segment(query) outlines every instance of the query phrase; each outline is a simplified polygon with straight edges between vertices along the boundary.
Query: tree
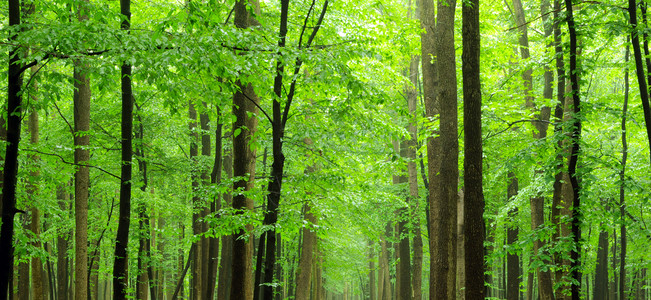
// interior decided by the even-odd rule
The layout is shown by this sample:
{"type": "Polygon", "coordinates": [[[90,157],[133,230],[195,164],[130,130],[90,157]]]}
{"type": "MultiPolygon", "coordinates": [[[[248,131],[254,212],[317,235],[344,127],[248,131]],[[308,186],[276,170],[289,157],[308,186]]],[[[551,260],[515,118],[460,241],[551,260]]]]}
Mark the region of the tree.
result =
{"type": "MultiPolygon", "coordinates": [[[[133,155],[132,145],[133,135],[133,107],[132,76],[132,65],[126,61],[123,61],[121,67],[122,116],[121,125],[121,168],[119,218],[115,247],[115,252],[113,272],[113,284],[114,288],[113,299],[123,300],[127,298],[128,271],[127,247],[129,235],[131,202],[132,157],[133,155]]],[[[130,0],[120,0],[120,7],[123,18],[121,25],[121,29],[127,32],[130,30],[130,23],[131,15],[130,0]]]]}
{"type": "MultiPolygon", "coordinates": [[[[8,70],[7,110],[8,114],[7,121],[7,140],[2,191],[2,224],[0,228],[0,269],[5,270],[12,270],[14,226],[14,216],[18,211],[16,207],[16,189],[18,169],[18,154],[20,138],[22,111],[22,74],[24,70],[20,55],[22,50],[18,47],[14,47],[9,51],[8,70]]],[[[16,0],[8,1],[9,26],[17,29],[21,22],[20,1],[16,0]]],[[[0,272],[0,295],[1,299],[7,299],[10,290],[9,283],[11,276],[11,272],[0,272]]],[[[10,43],[16,38],[15,34],[9,36],[10,43]]]]}
{"type": "Polygon", "coordinates": [[[442,152],[440,158],[440,199],[430,208],[434,212],[432,216],[433,232],[441,232],[440,236],[435,235],[434,250],[431,263],[436,264],[431,283],[436,289],[429,295],[442,299],[456,299],[456,232],[458,185],[458,139],[457,116],[457,88],[454,37],[454,18],[456,1],[442,1],[438,1],[436,47],[439,82],[438,96],[440,109],[440,135],[442,152]]]}
{"type": "Polygon", "coordinates": [[[462,60],[464,103],[464,184],[465,188],[464,195],[464,208],[465,270],[466,278],[465,295],[466,299],[485,299],[484,272],[485,274],[484,251],[485,230],[484,217],[483,173],[482,168],[483,160],[481,118],[480,51],[479,0],[463,3],[463,51],[462,60]]]}

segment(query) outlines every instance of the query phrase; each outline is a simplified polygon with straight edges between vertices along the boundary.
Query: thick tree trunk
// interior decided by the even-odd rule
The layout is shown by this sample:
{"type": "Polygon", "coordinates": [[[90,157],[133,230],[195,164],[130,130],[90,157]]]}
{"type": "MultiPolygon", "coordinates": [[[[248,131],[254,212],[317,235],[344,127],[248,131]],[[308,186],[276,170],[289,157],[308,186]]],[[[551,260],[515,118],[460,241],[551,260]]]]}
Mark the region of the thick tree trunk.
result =
{"type": "Polygon", "coordinates": [[[310,300],[310,293],[312,264],[314,257],[314,251],[317,240],[315,231],[311,228],[312,224],[317,225],[317,219],[311,211],[311,207],[309,203],[306,203],[304,207],[306,224],[302,229],[302,236],[303,236],[301,248],[301,255],[299,261],[297,273],[295,299],[298,300],[310,300]]]}
{"type": "MultiPolygon", "coordinates": [[[[253,190],[255,181],[255,164],[256,160],[255,149],[251,147],[253,137],[257,129],[257,120],[255,116],[258,110],[256,106],[258,99],[251,84],[238,82],[238,88],[233,97],[233,113],[236,117],[233,127],[233,132],[238,132],[233,138],[233,176],[239,178],[246,178],[235,181],[233,187],[235,191],[242,191],[235,194],[231,203],[238,214],[242,214],[253,209],[253,201],[245,195],[245,192],[253,190]]],[[[248,241],[253,239],[243,237],[248,230],[240,229],[233,235],[232,244],[233,253],[232,262],[232,275],[230,291],[230,298],[234,300],[249,300],[253,298],[252,266],[252,247],[248,241]]],[[[250,1],[238,0],[235,5],[234,12],[234,23],[239,28],[247,28],[253,24],[254,20],[247,11],[247,5],[259,6],[256,1],[250,1]]],[[[251,230],[250,225],[246,225],[251,230]]]]}
{"type": "MultiPolygon", "coordinates": [[[[133,108],[133,98],[131,76],[132,70],[132,66],[126,61],[122,63],[121,70],[122,108],[121,133],[121,144],[122,148],[121,161],[121,175],[120,194],[119,219],[115,247],[115,257],[113,269],[113,286],[114,288],[113,299],[118,300],[126,299],[127,295],[128,275],[127,271],[128,267],[127,248],[128,244],[131,210],[131,190],[132,170],[133,108]]],[[[130,5],[130,0],[120,0],[121,13],[124,18],[121,27],[122,30],[129,31],[131,14],[130,5]]]]}
{"type": "MultiPolygon", "coordinates": [[[[7,142],[6,146],[2,194],[2,224],[0,228],[0,270],[5,270],[0,273],[0,299],[6,299],[9,294],[9,283],[12,277],[13,272],[6,272],[12,269],[13,257],[14,216],[17,212],[16,205],[16,190],[18,167],[18,147],[20,140],[21,123],[22,113],[22,65],[20,55],[21,50],[18,46],[9,51],[8,68],[7,109],[8,114],[7,127],[7,142]]],[[[16,0],[9,0],[8,7],[9,26],[19,26],[21,23],[20,1],[16,0]]],[[[13,35],[9,37],[9,43],[11,44],[15,37],[13,35]]]]}
{"type": "Polygon", "coordinates": [[[464,106],[464,125],[465,129],[464,138],[464,216],[465,274],[466,278],[465,289],[465,299],[485,299],[485,289],[484,281],[485,265],[484,258],[485,250],[484,246],[485,236],[484,210],[485,204],[484,200],[482,172],[483,152],[481,121],[481,95],[480,72],[480,40],[479,17],[479,0],[474,0],[463,3],[463,25],[462,29],[463,39],[463,50],[462,59],[464,106]]]}
{"type": "Polygon", "coordinates": [[[436,267],[432,274],[434,289],[430,296],[439,299],[456,299],[456,239],[458,180],[458,138],[457,115],[457,83],[454,38],[455,1],[438,0],[436,46],[439,80],[440,85],[438,97],[440,101],[440,129],[441,149],[445,149],[440,156],[440,184],[438,188],[440,192],[440,199],[431,206],[434,231],[441,233],[434,243],[434,254],[431,258],[436,267]]]}

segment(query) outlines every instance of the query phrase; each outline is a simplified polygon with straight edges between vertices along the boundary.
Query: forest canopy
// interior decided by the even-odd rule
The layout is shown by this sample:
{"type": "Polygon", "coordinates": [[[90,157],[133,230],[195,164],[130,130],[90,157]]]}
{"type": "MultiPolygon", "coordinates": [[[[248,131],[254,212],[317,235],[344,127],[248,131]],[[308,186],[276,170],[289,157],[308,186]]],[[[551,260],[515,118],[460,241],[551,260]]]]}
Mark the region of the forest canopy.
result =
{"type": "Polygon", "coordinates": [[[650,299],[649,214],[651,159],[650,55],[646,1],[510,0],[387,0],[373,1],[313,0],[208,0],[200,1],[8,0],[2,6],[0,73],[6,85],[0,124],[2,178],[0,248],[0,299],[314,299],[650,299]]]}

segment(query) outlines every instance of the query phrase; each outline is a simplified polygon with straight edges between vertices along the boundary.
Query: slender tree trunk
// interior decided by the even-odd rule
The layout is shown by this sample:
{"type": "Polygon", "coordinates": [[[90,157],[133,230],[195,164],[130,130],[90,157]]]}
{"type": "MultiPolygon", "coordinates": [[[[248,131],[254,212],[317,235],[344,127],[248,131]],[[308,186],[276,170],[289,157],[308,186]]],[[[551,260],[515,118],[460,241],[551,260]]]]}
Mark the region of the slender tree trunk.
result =
{"type": "MultiPolygon", "coordinates": [[[[58,229],[57,240],[57,300],[68,300],[68,260],[67,251],[69,246],[68,242],[72,235],[71,232],[58,229]]],[[[63,220],[67,220],[69,208],[68,201],[69,201],[69,197],[65,183],[59,183],[56,193],[60,208],[63,213],[62,218],[63,220]]]]}
{"type": "Polygon", "coordinates": [[[485,236],[484,209],[485,205],[483,192],[482,165],[483,152],[481,122],[481,95],[480,72],[480,38],[479,15],[479,0],[474,0],[463,3],[463,26],[462,30],[463,38],[463,50],[462,59],[464,106],[464,125],[465,129],[464,138],[464,216],[465,274],[466,278],[465,299],[484,299],[486,290],[484,282],[485,265],[484,258],[485,250],[484,246],[485,236]]]}
{"type": "Polygon", "coordinates": [[[571,289],[572,293],[572,300],[580,300],[581,280],[580,261],[581,231],[580,227],[581,223],[580,204],[580,188],[578,178],[576,173],[576,169],[580,148],[581,126],[582,124],[579,116],[581,108],[577,63],[577,38],[574,19],[573,17],[572,0],[566,0],[567,20],[570,42],[569,56],[570,60],[570,80],[572,88],[573,109],[574,115],[573,119],[572,144],[568,168],[568,173],[572,186],[573,193],[572,214],[572,230],[574,245],[570,253],[571,263],[571,276],[574,282],[571,289]]]}
{"type": "MultiPolygon", "coordinates": [[[[209,237],[208,269],[207,270],[208,275],[206,291],[206,299],[214,299],[216,280],[217,282],[217,273],[219,258],[219,238],[215,237],[209,237]]],[[[218,107],[217,114],[218,118],[215,131],[215,157],[213,167],[211,174],[211,185],[217,185],[221,183],[223,162],[222,159],[222,128],[223,126],[221,118],[221,113],[218,107]]],[[[216,214],[221,208],[221,196],[217,195],[213,200],[211,204],[211,213],[216,214]]]]}
{"type": "MultiPolygon", "coordinates": [[[[203,265],[202,256],[204,245],[202,237],[193,242],[195,249],[192,258],[190,284],[191,282],[191,297],[197,299],[202,299],[202,267],[203,265]]],[[[191,171],[192,201],[193,212],[192,219],[192,231],[194,236],[202,236],[202,228],[200,220],[202,211],[204,206],[201,200],[199,188],[200,184],[199,172],[203,169],[201,167],[191,171]]],[[[194,166],[201,165],[198,161],[199,150],[197,145],[199,138],[197,123],[197,112],[194,105],[193,100],[189,100],[188,109],[189,122],[188,126],[190,133],[190,145],[189,149],[191,162],[194,166]]]]}
{"type": "MultiPolygon", "coordinates": [[[[619,190],[620,222],[620,243],[621,247],[619,261],[620,261],[619,280],[619,299],[624,300],[626,297],[626,258],[627,238],[625,218],[626,214],[625,191],[625,174],[628,152],[628,148],[626,130],[626,124],[628,108],[629,92],[630,87],[629,82],[629,72],[628,67],[625,68],[624,79],[625,87],[621,126],[622,156],[621,164],[622,168],[619,175],[620,182],[619,190]]],[[[627,43],[625,54],[625,61],[627,67],[628,65],[630,51],[627,43]]]]}
{"type": "MultiPolygon", "coordinates": [[[[147,212],[147,207],[146,202],[142,201],[138,207],[139,217],[139,226],[140,236],[138,256],[138,264],[137,289],[136,294],[139,299],[148,299],[149,294],[152,300],[156,300],[157,296],[156,290],[154,285],[155,279],[151,259],[151,230],[149,214],[147,212]]],[[[144,127],[142,117],[142,112],[139,106],[135,104],[137,111],[138,129],[135,133],[135,137],[138,142],[136,144],[135,155],[137,159],[138,165],[142,178],[142,182],[140,188],[144,195],[147,191],[148,184],[147,161],[145,157],[144,127]]]]}
{"type": "MultiPolygon", "coordinates": [[[[636,67],[636,71],[640,93],[641,100],[643,108],[643,112],[649,144],[651,145],[651,108],[649,104],[649,92],[648,88],[649,82],[647,82],[647,77],[645,77],[644,64],[640,47],[639,37],[642,30],[638,30],[637,15],[637,9],[636,0],[628,0],[628,10],[630,18],[629,20],[632,28],[631,35],[631,39],[636,67]]],[[[648,43],[646,39],[644,40],[645,46],[645,51],[648,52],[648,43]]],[[[647,67],[651,65],[651,61],[647,57],[647,67]]],[[[642,19],[647,19],[644,15],[642,19]]],[[[651,147],[650,149],[650,158],[651,156],[651,147]]],[[[646,32],[644,32],[644,36],[646,36],[646,32]]]]}
{"type": "MultiPolygon", "coordinates": [[[[39,257],[36,256],[31,258],[31,290],[33,294],[32,300],[41,300],[47,297],[47,291],[43,287],[43,270],[42,263],[39,257]]],[[[30,143],[34,145],[38,144],[39,138],[39,124],[38,113],[33,106],[38,103],[35,95],[36,89],[36,81],[32,80],[31,102],[32,110],[29,116],[28,125],[28,130],[30,134],[30,143]]],[[[31,245],[38,250],[42,247],[40,239],[40,210],[33,204],[30,210],[30,230],[35,238],[35,240],[31,245]]],[[[29,182],[27,189],[27,193],[33,203],[36,197],[37,187],[36,182],[29,182]]],[[[36,179],[39,175],[39,171],[35,165],[30,172],[30,177],[36,179]]],[[[39,158],[35,155],[31,155],[31,159],[37,166],[39,158]]],[[[31,69],[32,76],[35,76],[36,70],[36,66],[31,69]]]]}
{"type": "Polygon", "coordinates": [[[311,211],[311,207],[309,203],[306,203],[304,207],[305,217],[307,223],[302,229],[302,236],[303,236],[301,248],[301,253],[297,272],[296,283],[296,287],[295,300],[310,300],[311,273],[314,256],[314,250],[316,246],[317,239],[316,238],[316,234],[311,227],[312,224],[317,225],[317,219],[311,211]]]}
{"type": "MultiPolygon", "coordinates": [[[[132,66],[126,61],[122,63],[121,70],[122,108],[121,133],[122,154],[121,161],[121,175],[120,194],[119,219],[115,247],[115,259],[113,269],[113,286],[114,288],[113,299],[118,300],[126,299],[127,295],[128,276],[127,272],[128,266],[127,250],[130,224],[132,165],[132,158],[133,152],[132,148],[133,116],[133,98],[131,77],[132,73],[132,66]]],[[[131,14],[130,5],[130,0],[120,0],[121,13],[124,19],[121,25],[121,30],[129,31],[131,14]]]]}
{"type": "MultiPolygon", "coordinates": [[[[203,236],[201,238],[201,248],[199,261],[201,261],[201,277],[197,278],[201,280],[200,286],[202,298],[209,299],[208,294],[212,294],[212,292],[207,292],[211,285],[208,282],[209,276],[210,254],[210,242],[214,242],[214,239],[210,239],[204,235],[209,229],[207,222],[203,221],[202,220],[200,229],[203,236]]],[[[210,130],[209,123],[210,121],[207,112],[208,108],[206,102],[202,102],[202,110],[199,115],[199,123],[201,131],[200,137],[201,141],[201,155],[204,159],[201,161],[208,161],[211,154],[210,130]]],[[[199,201],[200,205],[199,209],[201,218],[206,218],[210,213],[211,203],[210,206],[207,202],[213,203],[215,201],[206,199],[203,197],[199,201]]],[[[201,186],[208,186],[210,182],[210,174],[208,166],[204,166],[201,162],[201,172],[200,176],[201,180],[201,186]]]]}
{"type": "MultiPolygon", "coordinates": [[[[520,297],[520,256],[516,253],[508,253],[507,256],[507,300],[518,300],[520,297]]],[[[511,202],[518,195],[518,182],[517,178],[513,172],[509,172],[508,177],[508,182],[507,197],[511,202]]],[[[518,224],[510,224],[507,229],[507,245],[515,245],[518,238],[518,224]]],[[[516,222],[518,211],[517,207],[508,212],[512,222],[516,222]]]]}
{"type": "Polygon", "coordinates": [[[374,244],[372,240],[368,240],[368,248],[369,254],[368,258],[369,262],[369,300],[377,300],[376,278],[375,255],[374,244]]]}
{"type": "MultiPolygon", "coordinates": [[[[232,235],[222,237],[221,257],[218,275],[217,295],[217,299],[229,300],[232,274],[232,235]]],[[[225,152],[223,160],[224,170],[226,174],[226,177],[229,181],[233,175],[232,156],[229,152],[225,152]]],[[[223,206],[232,206],[232,193],[229,191],[223,194],[223,206]]]]}
{"type": "Polygon", "coordinates": [[[440,123],[441,149],[445,149],[440,156],[440,198],[431,208],[434,214],[432,215],[434,228],[433,232],[441,232],[440,237],[434,242],[434,254],[431,258],[435,266],[435,270],[432,274],[434,289],[430,296],[439,299],[456,299],[456,237],[458,184],[458,139],[457,116],[457,83],[454,38],[455,0],[438,0],[437,11],[437,24],[436,47],[439,79],[440,123]]]}

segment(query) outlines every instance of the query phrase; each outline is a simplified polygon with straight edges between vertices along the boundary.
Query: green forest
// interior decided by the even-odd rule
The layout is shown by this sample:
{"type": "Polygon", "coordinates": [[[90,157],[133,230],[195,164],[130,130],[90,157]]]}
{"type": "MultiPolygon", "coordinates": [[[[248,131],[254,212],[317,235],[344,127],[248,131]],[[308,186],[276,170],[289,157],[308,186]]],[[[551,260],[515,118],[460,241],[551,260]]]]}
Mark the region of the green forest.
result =
{"type": "Polygon", "coordinates": [[[578,300],[651,299],[651,204],[651,57],[648,0],[371,0],[178,0],[9,0],[2,2],[0,56],[3,98],[0,119],[1,160],[0,299],[32,300],[99,299],[340,300],[555,299],[578,300]]]}

